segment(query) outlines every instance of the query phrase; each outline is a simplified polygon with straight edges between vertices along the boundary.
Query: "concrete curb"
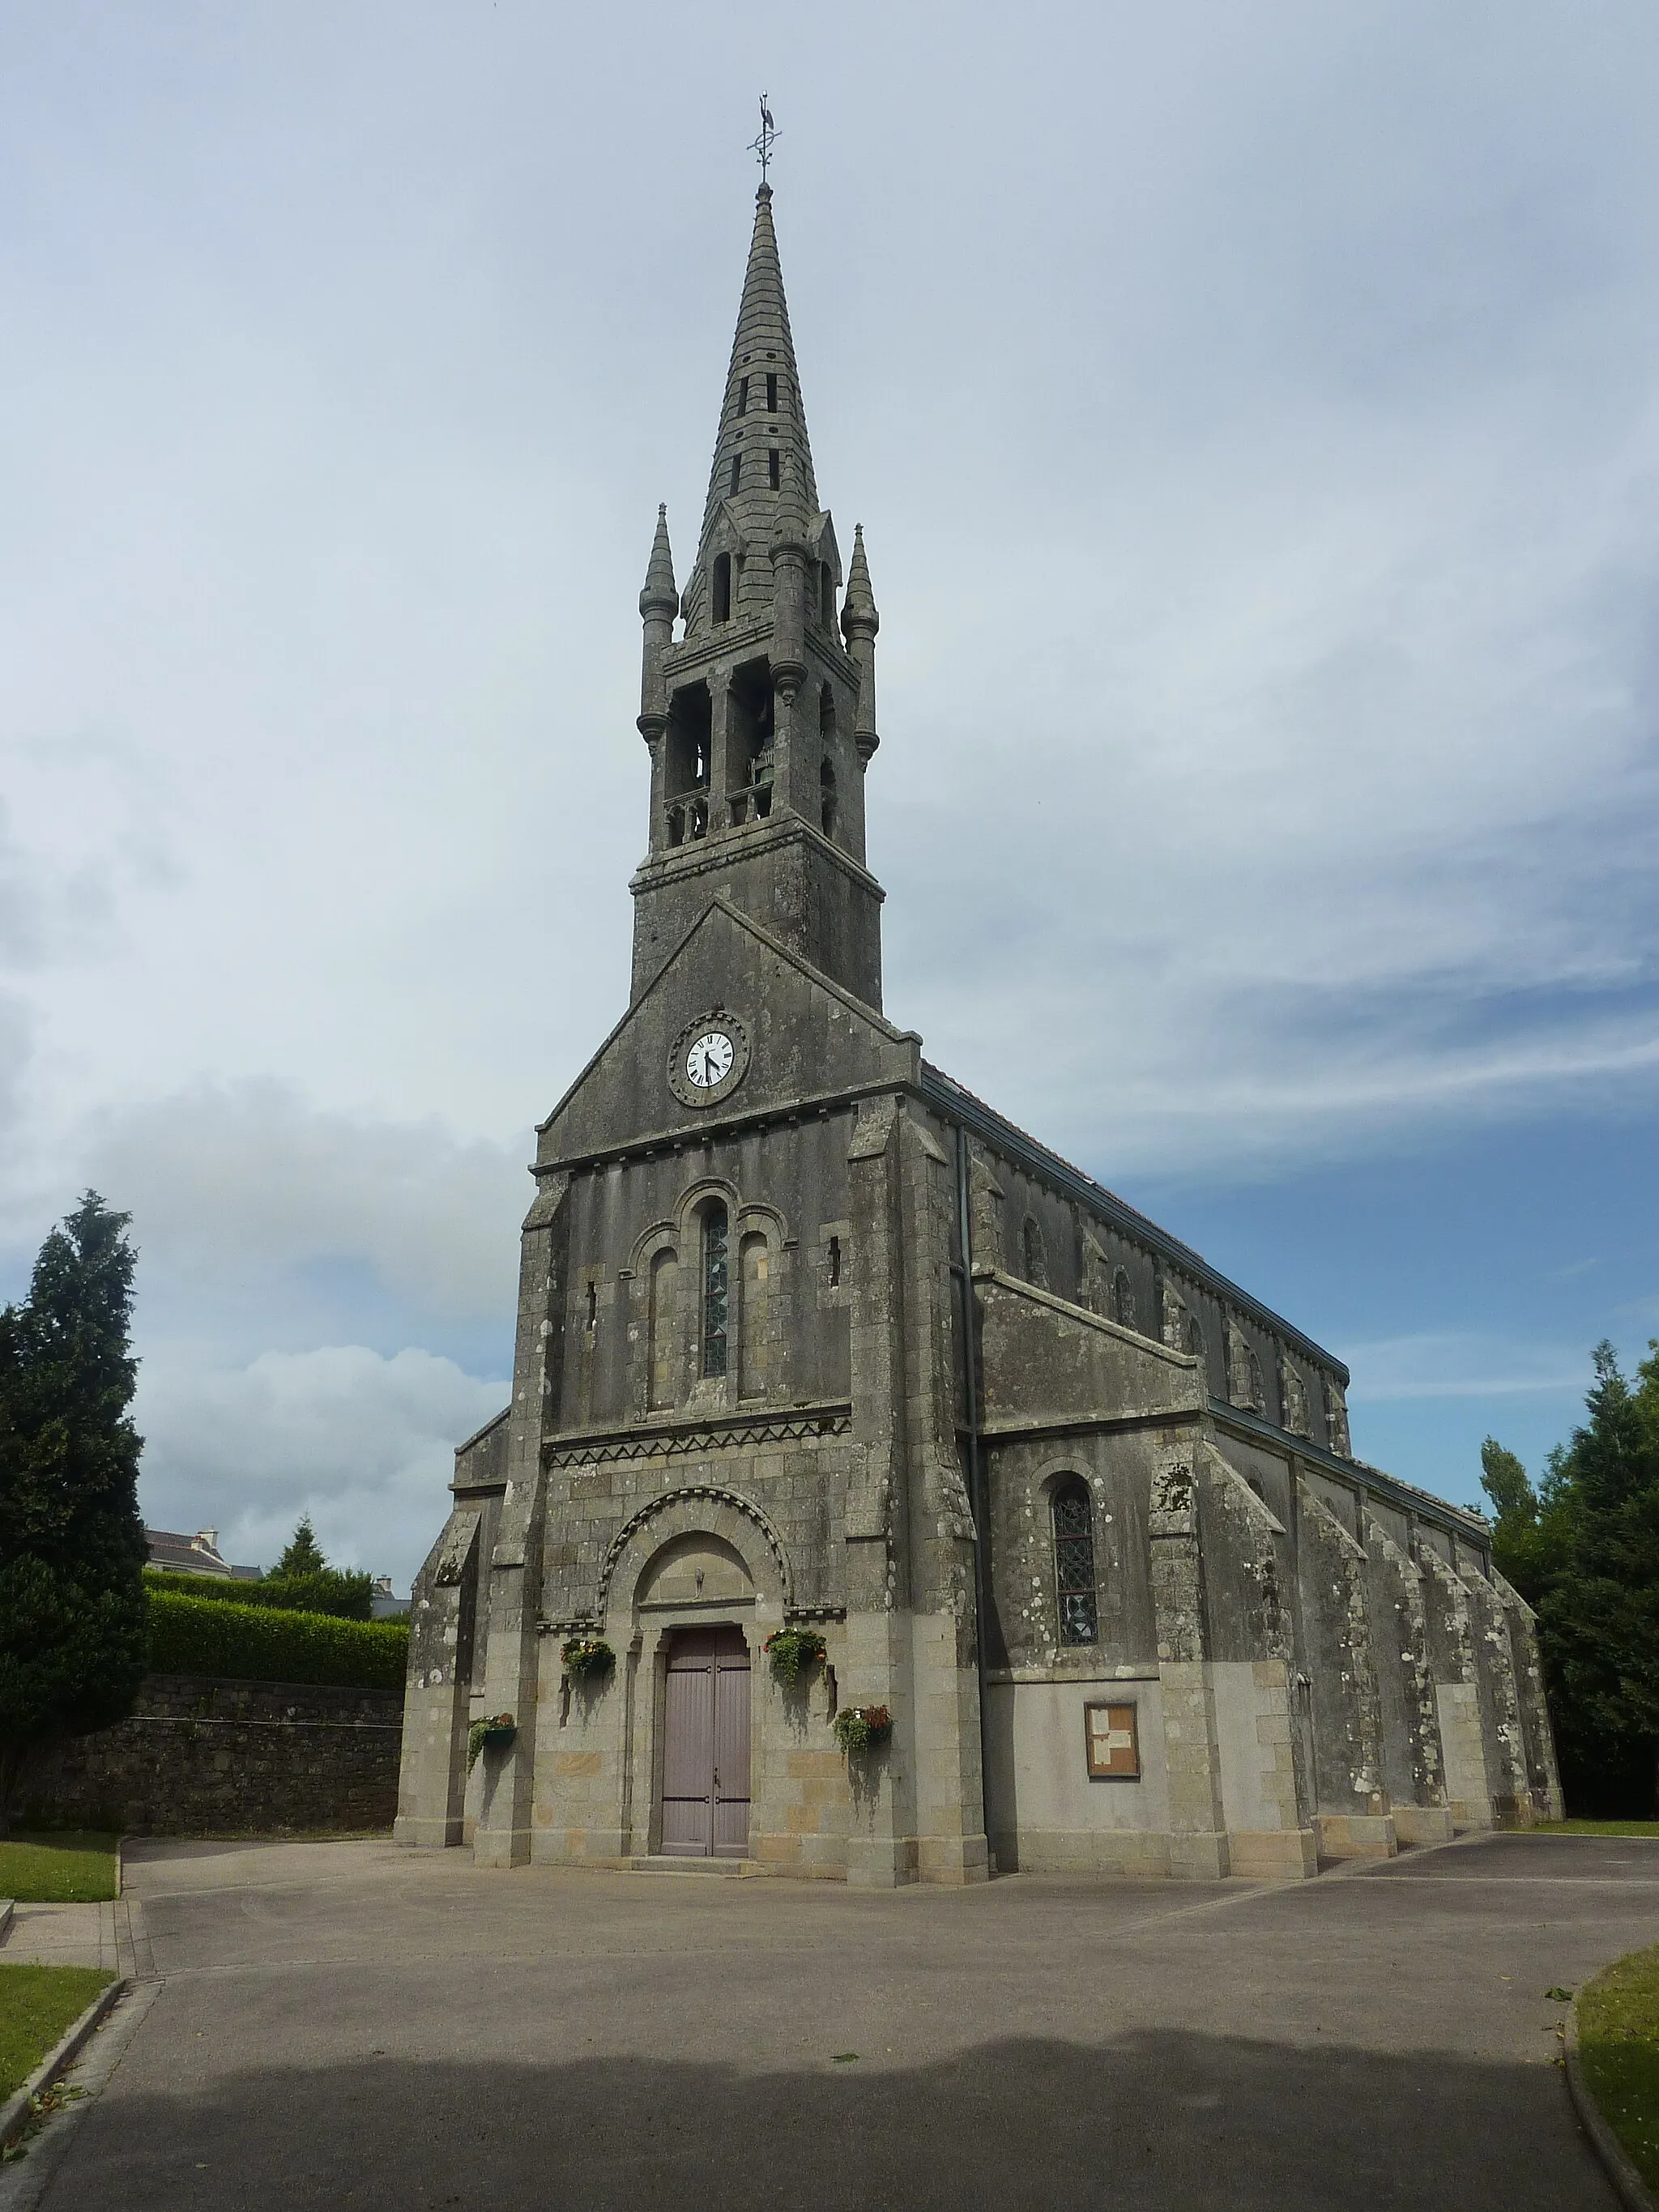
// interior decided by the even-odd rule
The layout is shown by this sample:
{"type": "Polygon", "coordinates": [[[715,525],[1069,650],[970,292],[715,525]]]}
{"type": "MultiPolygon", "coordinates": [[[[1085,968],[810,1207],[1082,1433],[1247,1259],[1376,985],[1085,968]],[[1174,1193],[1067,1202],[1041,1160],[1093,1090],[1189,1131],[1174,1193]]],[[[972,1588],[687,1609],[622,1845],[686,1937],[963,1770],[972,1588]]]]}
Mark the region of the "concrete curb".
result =
{"type": "Polygon", "coordinates": [[[14,1917],[15,1901],[8,1898],[0,1898],[0,1942],[3,1941],[14,1917]]]}
{"type": "Polygon", "coordinates": [[[9,2142],[28,2119],[31,2099],[68,2067],[95,2029],[131,1985],[125,1978],[117,1979],[103,1990],[73,2023],[18,2090],[0,2109],[0,2146],[9,2142]]]}
{"type": "Polygon", "coordinates": [[[1577,1996],[1570,2006],[1565,2027],[1565,2064],[1568,2089],[1579,2121],[1621,2203],[1632,2212],[1659,2212],[1659,2205],[1595,2103],[1583,2076],[1579,2050],[1577,1996]]]}

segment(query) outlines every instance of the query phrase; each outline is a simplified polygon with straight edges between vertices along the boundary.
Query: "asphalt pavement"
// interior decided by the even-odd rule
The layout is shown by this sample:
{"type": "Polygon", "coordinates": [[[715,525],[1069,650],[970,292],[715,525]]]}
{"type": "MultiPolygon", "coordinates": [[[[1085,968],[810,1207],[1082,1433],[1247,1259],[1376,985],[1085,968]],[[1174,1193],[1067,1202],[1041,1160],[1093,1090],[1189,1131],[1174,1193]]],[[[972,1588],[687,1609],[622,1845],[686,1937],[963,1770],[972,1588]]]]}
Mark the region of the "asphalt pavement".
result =
{"type": "Polygon", "coordinates": [[[1364,2207],[1606,2212],[1616,2201],[1575,2123],[1559,2062],[1559,2000],[1616,1955],[1659,1939],[1659,1841],[1500,1835],[1287,1886],[1064,1882],[1015,1875],[975,1889],[853,1893],[841,1887],[704,1875],[477,1869],[462,1853],[408,1853],[386,1843],[138,1844],[126,1859],[143,1976],[133,2024],[112,2030],[102,2080],[35,2174],[43,2212],[283,2212],[314,2206],[496,2212],[919,2212],[1124,2206],[1143,2212],[1340,2212],[1364,2207]]]}

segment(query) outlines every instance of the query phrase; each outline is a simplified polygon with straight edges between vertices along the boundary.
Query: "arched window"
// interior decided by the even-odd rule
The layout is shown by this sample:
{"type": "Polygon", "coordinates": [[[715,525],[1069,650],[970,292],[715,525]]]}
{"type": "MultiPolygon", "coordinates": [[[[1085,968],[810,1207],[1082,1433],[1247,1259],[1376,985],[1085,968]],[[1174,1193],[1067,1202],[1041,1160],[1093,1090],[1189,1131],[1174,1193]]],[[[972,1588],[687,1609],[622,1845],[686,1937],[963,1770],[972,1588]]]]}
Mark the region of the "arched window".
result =
{"type": "Polygon", "coordinates": [[[1028,1214],[1024,1222],[1022,1232],[1023,1270],[1026,1280],[1038,1287],[1047,1288],[1048,1285],[1045,1244],[1041,1226],[1033,1216],[1028,1214]]]}
{"type": "Polygon", "coordinates": [[[1184,1349],[1202,1364],[1207,1356],[1203,1329],[1198,1317],[1189,1312],[1186,1318],[1184,1349]]]}
{"type": "Polygon", "coordinates": [[[1297,1370],[1286,1360],[1281,1363],[1279,1376],[1283,1426],[1290,1433],[1304,1437],[1310,1431],[1308,1392],[1297,1370]]]}
{"type": "Polygon", "coordinates": [[[1133,1291],[1127,1270],[1120,1266],[1114,1273],[1111,1289],[1111,1316],[1122,1328],[1135,1328],[1137,1320],[1133,1291]]]}
{"type": "Polygon", "coordinates": [[[826,562],[820,567],[820,617],[823,627],[833,634],[836,629],[836,589],[833,568],[826,562]]]}
{"type": "Polygon", "coordinates": [[[722,1203],[709,1206],[704,1215],[702,1228],[702,1374],[706,1377],[725,1376],[727,1370],[727,1327],[729,1310],[729,1235],[727,1210],[722,1203]]]}
{"type": "Polygon", "coordinates": [[[677,1401],[680,1387],[678,1337],[678,1301],[679,1266],[678,1254],[672,1247],[658,1251],[652,1262],[650,1276],[650,1403],[653,1407],[668,1407],[677,1401]]]}
{"type": "Polygon", "coordinates": [[[1090,1645],[1097,1640],[1097,1608],[1093,1546],[1091,1504],[1086,1485],[1078,1477],[1067,1477],[1054,1490],[1052,1504],[1058,1620],[1061,1644],[1090,1645]]]}
{"type": "Polygon", "coordinates": [[[1266,1402],[1263,1374],[1259,1357],[1252,1347],[1247,1350],[1247,1383],[1249,1406],[1258,1413],[1266,1412],[1266,1402]]]}
{"type": "Polygon", "coordinates": [[[722,552],[715,556],[713,571],[712,605],[712,622],[722,625],[730,620],[732,606],[732,557],[729,552],[722,552]]]}

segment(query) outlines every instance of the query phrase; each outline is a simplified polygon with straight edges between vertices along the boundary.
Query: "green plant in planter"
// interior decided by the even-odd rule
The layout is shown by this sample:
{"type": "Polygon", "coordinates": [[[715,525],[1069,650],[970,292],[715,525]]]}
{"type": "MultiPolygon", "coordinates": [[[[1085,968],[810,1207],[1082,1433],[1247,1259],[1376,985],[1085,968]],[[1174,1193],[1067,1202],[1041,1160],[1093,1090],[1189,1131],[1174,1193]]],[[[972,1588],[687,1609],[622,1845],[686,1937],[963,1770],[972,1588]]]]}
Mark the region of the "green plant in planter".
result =
{"type": "Polygon", "coordinates": [[[823,1635],[810,1628],[787,1627],[775,1631],[765,1639],[763,1650],[769,1656],[775,1679],[787,1686],[793,1686],[805,1669],[826,1656],[827,1647],[823,1635]]]}
{"type": "Polygon", "coordinates": [[[468,1731],[468,1767],[469,1772],[484,1748],[504,1749],[512,1744],[516,1735],[516,1725],[511,1713],[504,1713],[474,1722],[468,1731]]]}
{"type": "Polygon", "coordinates": [[[883,1705],[866,1707],[844,1707],[836,1716],[832,1729],[844,1753],[850,1756],[861,1753],[885,1741],[891,1732],[892,1722],[890,1710],[883,1705]]]}
{"type": "Polygon", "coordinates": [[[562,1645],[561,1656],[567,1673],[575,1680],[598,1680],[610,1671],[615,1662],[615,1655],[611,1647],[602,1638],[571,1638],[562,1645]]]}

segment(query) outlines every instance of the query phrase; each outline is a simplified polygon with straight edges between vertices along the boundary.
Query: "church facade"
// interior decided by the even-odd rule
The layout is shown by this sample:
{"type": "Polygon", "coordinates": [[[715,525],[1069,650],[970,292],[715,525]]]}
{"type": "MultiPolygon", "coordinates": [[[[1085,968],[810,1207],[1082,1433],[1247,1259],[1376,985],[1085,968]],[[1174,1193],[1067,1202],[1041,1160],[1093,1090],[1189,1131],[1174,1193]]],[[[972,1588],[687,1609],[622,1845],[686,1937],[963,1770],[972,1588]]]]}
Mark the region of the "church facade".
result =
{"type": "Polygon", "coordinates": [[[1485,1521],[1353,1458],[1341,1363],[1182,1245],[951,1081],[881,1009],[880,889],[865,863],[865,783],[877,750],[874,597],[860,534],[845,566],[815,482],[767,186],[762,185],[698,549],[682,591],[660,514],[643,592],[642,732],[650,757],[649,848],[635,875],[632,1003],[539,1132],[522,1253],[512,1403],[456,1453],[452,1510],[415,1585],[398,1838],[501,1864],[700,1858],[868,1885],[977,1881],[996,1870],[1302,1877],[1322,1863],[1561,1812],[1531,1615],[1493,1567],[1485,1521]]]}

